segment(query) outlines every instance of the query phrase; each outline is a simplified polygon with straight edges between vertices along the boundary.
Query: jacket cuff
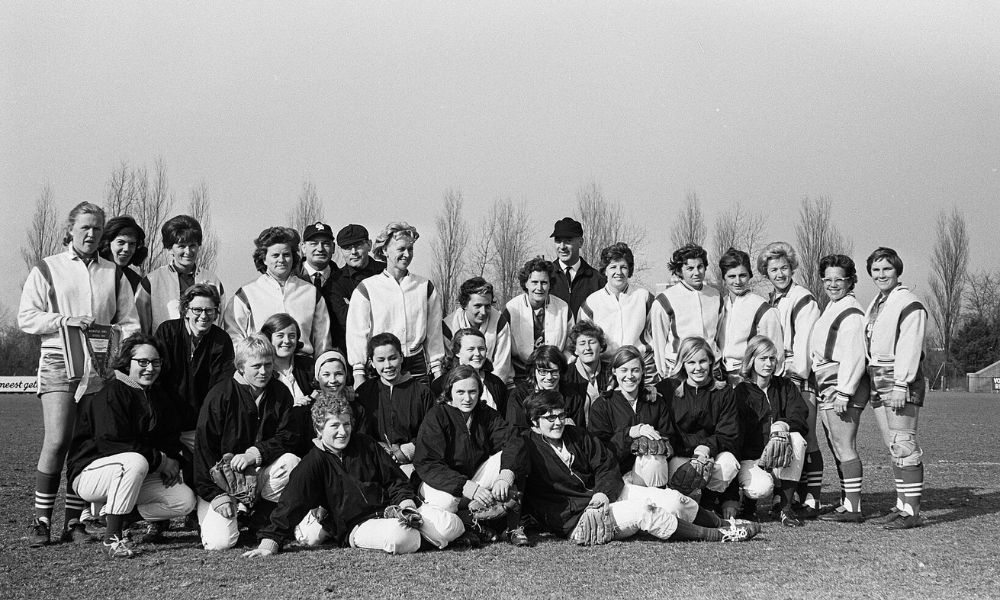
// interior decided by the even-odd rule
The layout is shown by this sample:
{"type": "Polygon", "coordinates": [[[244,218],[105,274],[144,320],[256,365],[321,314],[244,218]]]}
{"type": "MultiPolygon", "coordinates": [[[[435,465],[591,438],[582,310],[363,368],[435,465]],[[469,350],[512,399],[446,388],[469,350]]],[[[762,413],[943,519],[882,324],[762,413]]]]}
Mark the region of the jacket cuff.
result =
{"type": "Polygon", "coordinates": [[[251,446],[246,450],[244,454],[253,459],[255,466],[261,466],[262,456],[260,450],[255,446],[251,446]]]}
{"type": "Polygon", "coordinates": [[[497,478],[498,481],[503,481],[510,485],[514,485],[515,476],[513,472],[509,469],[502,469],[499,474],[497,478]]]}
{"type": "Polygon", "coordinates": [[[277,554],[280,550],[280,544],[276,541],[272,539],[266,538],[262,538],[259,543],[258,549],[263,550],[268,550],[273,554],[277,554]]]}
{"type": "Polygon", "coordinates": [[[468,480],[463,486],[462,491],[462,495],[466,498],[472,500],[475,496],[475,492],[479,489],[479,485],[472,480],[468,480]]]}
{"type": "Polygon", "coordinates": [[[706,445],[703,444],[696,447],[692,453],[696,456],[702,456],[706,457],[711,458],[710,448],[706,445]]]}
{"type": "Polygon", "coordinates": [[[790,428],[787,422],[781,421],[776,421],[771,425],[770,432],[771,434],[778,433],[789,433],[790,428]]]}
{"type": "Polygon", "coordinates": [[[223,493],[215,497],[212,501],[210,505],[213,510],[216,510],[220,506],[224,504],[230,503],[234,500],[227,494],[223,493]]]}
{"type": "Polygon", "coordinates": [[[165,455],[162,451],[154,450],[153,461],[149,466],[149,473],[157,472],[164,462],[165,455]]]}
{"type": "Polygon", "coordinates": [[[410,499],[405,499],[399,503],[400,508],[416,508],[416,504],[414,500],[410,499]]]}
{"type": "Polygon", "coordinates": [[[909,384],[904,381],[898,381],[898,380],[894,382],[893,387],[898,390],[908,393],[909,391],[909,384]]]}
{"type": "Polygon", "coordinates": [[[412,443],[406,443],[399,446],[400,451],[404,454],[412,461],[415,453],[415,444],[411,442],[412,443]]]}

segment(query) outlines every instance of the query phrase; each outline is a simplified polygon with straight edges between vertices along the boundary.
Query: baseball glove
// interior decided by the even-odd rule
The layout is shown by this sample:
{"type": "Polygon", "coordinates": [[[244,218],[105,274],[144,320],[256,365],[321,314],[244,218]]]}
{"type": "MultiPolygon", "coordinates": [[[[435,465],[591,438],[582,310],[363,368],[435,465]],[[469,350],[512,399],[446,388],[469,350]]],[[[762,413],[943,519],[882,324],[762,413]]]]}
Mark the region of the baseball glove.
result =
{"type": "Polygon", "coordinates": [[[694,491],[703,488],[708,482],[715,462],[710,458],[706,457],[696,456],[689,461],[682,464],[672,475],[669,482],[669,486],[684,495],[688,495],[694,491]]]}
{"type": "Polygon", "coordinates": [[[760,467],[764,469],[770,469],[788,467],[791,463],[793,458],[792,447],[788,434],[784,432],[775,432],[771,434],[770,438],[757,462],[760,467]]]}
{"type": "Polygon", "coordinates": [[[227,452],[210,470],[210,476],[218,487],[237,501],[245,505],[248,509],[252,507],[256,497],[257,478],[255,474],[246,475],[234,470],[231,465],[231,461],[234,455],[227,452]]]}
{"type": "Polygon", "coordinates": [[[631,449],[632,454],[639,456],[646,455],[661,455],[669,458],[672,454],[672,449],[669,443],[666,439],[653,440],[643,437],[635,439],[632,444],[631,449]]]}
{"type": "Polygon", "coordinates": [[[401,507],[397,505],[390,505],[385,510],[383,514],[383,518],[390,519],[396,519],[404,528],[419,529],[423,523],[423,519],[421,514],[416,508],[408,507],[401,507]]]}
{"type": "Polygon", "coordinates": [[[488,521],[506,516],[508,512],[517,508],[519,502],[519,498],[517,494],[511,494],[511,498],[505,502],[494,501],[488,504],[475,500],[471,501],[467,507],[472,517],[475,522],[488,521]]]}
{"type": "Polygon", "coordinates": [[[398,465],[408,464],[411,462],[410,458],[402,451],[400,445],[379,442],[382,447],[393,459],[398,465]]]}
{"type": "Polygon", "coordinates": [[[616,526],[610,510],[606,507],[602,509],[589,508],[583,512],[577,525],[572,534],[572,539],[578,544],[587,546],[605,544],[614,538],[616,526]]]}

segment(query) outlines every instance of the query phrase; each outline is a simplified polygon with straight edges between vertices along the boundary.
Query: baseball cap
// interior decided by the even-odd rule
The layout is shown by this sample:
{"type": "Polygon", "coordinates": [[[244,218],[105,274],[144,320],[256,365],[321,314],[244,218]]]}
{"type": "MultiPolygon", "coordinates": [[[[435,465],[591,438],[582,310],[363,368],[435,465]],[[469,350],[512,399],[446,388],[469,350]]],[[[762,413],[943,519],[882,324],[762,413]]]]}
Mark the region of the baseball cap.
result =
{"type": "Polygon", "coordinates": [[[302,237],[303,241],[308,241],[315,238],[324,237],[332,241],[334,238],[332,228],[326,224],[318,221],[318,222],[306,226],[302,237]]]}

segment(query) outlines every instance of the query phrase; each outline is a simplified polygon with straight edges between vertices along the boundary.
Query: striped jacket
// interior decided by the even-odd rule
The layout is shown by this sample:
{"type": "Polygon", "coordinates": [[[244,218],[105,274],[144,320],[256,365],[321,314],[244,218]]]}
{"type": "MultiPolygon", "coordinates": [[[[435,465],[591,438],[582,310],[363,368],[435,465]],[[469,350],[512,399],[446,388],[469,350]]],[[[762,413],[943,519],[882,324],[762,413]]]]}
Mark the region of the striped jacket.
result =
{"type": "Polygon", "coordinates": [[[818,391],[822,397],[824,391],[832,387],[836,389],[836,393],[849,398],[857,396],[859,404],[864,398],[859,397],[868,393],[861,384],[866,372],[866,363],[863,310],[852,292],[839,300],[830,302],[814,325],[809,342],[810,367],[816,379],[818,391]]]}
{"type": "Polygon", "coordinates": [[[872,301],[868,308],[865,318],[866,326],[865,333],[868,343],[868,354],[871,366],[892,367],[894,387],[906,389],[918,380],[920,376],[927,311],[917,296],[904,285],[900,284],[893,288],[883,300],[881,294],[872,301]]]}
{"type": "Polygon", "coordinates": [[[723,367],[729,373],[738,373],[742,365],[748,340],[756,335],[764,335],[773,342],[777,350],[778,365],[783,362],[783,335],[778,311],[770,306],[763,298],[750,291],[741,296],[726,295],[723,306],[723,314],[718,331],[718,345],[721,350],[723,367]]]}
{"type": "MultiPolygon", "coordinates": [[[[492,373],[501,379],[506,385],[513,381],[513,372],[511,364],[511,337],[510,324],[503,311],[491,309],[486,322],[480,329],[486,338],[487,355],[493,366],[492,373]]],[[[475,328],[470,324],[463,308],[458,308],[443,321],[443,334],[446,353],[450,356],[453,337],[458,330],[466,328],[475,328]]]]}
{"type": "Polygon", "coordinates": [[[783,344],[785,352],[784,375],[799,384],[808,379],[810,372],[808,346],[809,337],[814,324],[820,315],[818,302],[804,286],[792,283],[785,294],[770,293],[770,304],[778,310],[783,334],[783,344]]]}
{"type": "Polygon", "coordinates": [[[275,278],[265,273],[237,290],[225,311],[225,328],[233,340],[234,344],[259,330],[265,321],[274,314],[287,313],[295,319],[301,329],[302,354],[317,355],[330,348],[330,321],[326,303],[313,285],[294,275],[288,277],[283,287],[275,278]]]}
{"type": "Polygon", "coordinates": [[[622,293],[617,296],[606,287],[591,294],[584,302],[580,309],[578,316],[578,321],[589,320],[600,326],[604,331],[607,341],[607,348],[601,357],[608,361],[617,349],[625,345],[632,345],[647,355],[653,352],[652,331],[650,313],[653,303],[653,296],[647,289],[630,285],[622,293]]]}
{"type": "MultiPolygon", "coordinates": [[[[142,278],[136,294],[136,305],[143,333],[153,334],[163,321],[180,318],[179,299],[182,292],[178,271],[171,263],[155,269],[142,278]]],[[[210,271],[199,268],[194,273],[194,283],[214,284],[220,295],[220,310],[226,306],[223,284],[216,274],[210,271]]],[[[216,324],[223,324],[221,311],[216,324]]]]}
{"type": "Polygon", "coordinates": [[[719,321],[722,310],[722,299],[717,289],[707,284],[700,290],[695,290],[681,282],[670,287],[656,296],[650,313],[653,347],[657,369],[661,377],[667,377],[674,364],[680,342],[687,337],[702,337],[712,345],[716,356],[720,356],[718,350],[715,346],[719,321]]]}

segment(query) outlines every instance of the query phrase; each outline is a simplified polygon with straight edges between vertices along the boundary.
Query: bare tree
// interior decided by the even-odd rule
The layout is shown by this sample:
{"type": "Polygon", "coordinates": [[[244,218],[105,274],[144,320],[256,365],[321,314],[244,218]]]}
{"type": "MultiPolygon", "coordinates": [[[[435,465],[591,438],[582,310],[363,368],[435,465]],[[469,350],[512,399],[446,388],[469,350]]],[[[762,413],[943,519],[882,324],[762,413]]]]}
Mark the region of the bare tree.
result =
{"type": "MultiPolygon", "coordinates": [[[[581,222],[584,232],[584,240],[582,253],[590,263],[597,264],[602,249],[618,242],[626,242],[638,257],[644,250],[647,236],[646,230],[634,219],[630,218],[620,202],[607,200],[604,196],[601,187],[593,182],[577,191],[577,200],[576,215],[581,222]]],[[[636,272],[649,268],[637,261],[636,272]]]]}
{"type": "Polygon", "coordinates": [[[59,221],[56,211],[52,189],[49,185],[44,185],[37,199],[31,223],[27,230],[25,243],[21,250],[21,255],[29,271],[45,257],[55,254],[63,248],[63,229],[58,226],[59,221]]]}
{"type": "Polygon", "coordinates": [[[967,285],[964,301],[966,306],[965,317],[969,319],[979,319],[995,327],[1000,324],[1000,272],[991,273],[984,271],[976,274],[969,274],[966,281],[967,285]]]}
{"type": "Polygon", "coordinates": [[[468,227],[462,212],[464,200],[460,191],[449,190],[444,193],[443,205],[435,220],[437,231],[437,237],[432,243],[432,249],[435,262],[432,277],[442,299],[444,314],[449,314],[453,306],[456,290],[460,284],[460,279],[465,268],[467,246],[469,237],[468,227]]]}
{"type": "Polygon", "coordinates": [[[203,232],[201,248],[198,257],[198,263],[200,267],[211,271],[215,270],[218,254],[219,239],[212,228],[210,208],[209,191],[207,183],[203,181],[191,191],[188,209],[189,214],[199,222],[203,232]]]}
{"type": "Polygon", "coordinates": [[[492,209],[485,214],[479,226],[479,234],[474,244],[471,248],[471,255],[472,263],[469,270],[474,276],[487,277],[494,246],[494,238],[493,233],[496,227],[497,211],[492,209]]]}
{"type": "Polygon", "coordinates": [[[155,161],[152,182],[145,167],[132,167],[126,161],[113,170],[109,179],[104,209],[109,217],[128,215],[133,217],[146,234],[146,243],[150,250],[149,256],[140,267],[141,273],[146,273],[165,263],[167,255],[163,252],[160,228],[167,218],[174,203],[174,196],[170,193],[165,164],[161,157],[155,161]]]}
{"type": "Polygon", "coordinates": [[[672,226],[670,235],[672,244],[675,249],[691,243],[703,246],[707,235],[707,229],[701,208],[700,201],[695,192],[689,192],[686,197],[685,203],[677,219],[672,226]]]}
{"type": "Polygon", "coordinates": [[[523,204],[515,204],[509,199],[501,199],[493,204],[485,222],[492,224],[492,229],[483,232],[491,238],[486,246],[491,281],[494,285],[498,302],[502,305],[521,292],[518,276],[519,271],[530,256],[532,239],[534,232],[528,212],[523,204]]]}
{"type": "Polygon", "coordinates": [[[829,198],[822,196],[815,200],[804,198],[799,213],[799,221],[795,224],[796,248],[800,265],[797,274],[801,279],[802,285],[810,290],[822,308],[827,303],[826,297],[823,293],[822,276],[816,271],[821,257],[833,254],[851,255],[853,251],[853,245],[848,238],[844,236],[832,222],[832,204],[829,198]]]}
{"type": "Polygon", "coordinates": [[[307,225],[311,224],[324,220],[324,211],[322,203],[318,196],[316,188],[313,182],[307,179],[303,183],[302,190],[299,195],[295,207],[289,212],[287,217],[289,225],[301,234],[307,225]]]}
{"type": "Polygon", "coordinates": [[[710,257],[711,269],[717,279],[721,284],[721,272],[718,266],[718,261],[731,247],[746,252],[750,255],[752,266],[762,246],[766,227],[766,219],[762,212],[745,209],[740,203],[736,203],[719,215],[715,223],[714,240],[714,252],[710,257]]]}
{"type": "Polygon", "coordinates": [[[957,207],[953,207],[950,213],[940,212],[937,218],[937,236],[931,260],[929,311],[939,333],[944,350],[944,365],[946,374],[951,361],[951,344],[961,316],[962,301],[968,272],[969,252],[969,240],[964,215],[958,211],[957,207]]]}

